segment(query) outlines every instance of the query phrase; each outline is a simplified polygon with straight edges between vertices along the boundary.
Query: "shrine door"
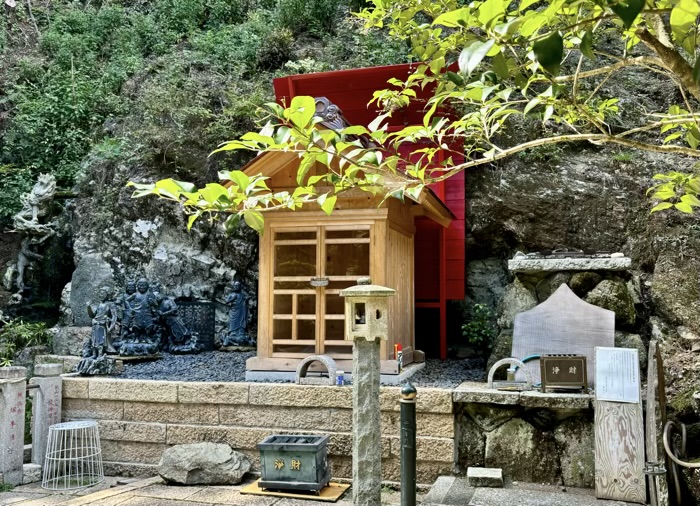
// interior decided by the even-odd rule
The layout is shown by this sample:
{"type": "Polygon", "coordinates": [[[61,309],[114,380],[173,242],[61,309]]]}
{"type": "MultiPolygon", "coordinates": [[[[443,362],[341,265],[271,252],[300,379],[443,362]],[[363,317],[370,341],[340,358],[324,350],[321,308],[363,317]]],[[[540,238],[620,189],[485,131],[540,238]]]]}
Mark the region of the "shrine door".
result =
{"type": "Polygon", "coordinates": [[[305,357],[311,354],[327,354],[337,359],[352,359],[352,341],[344,341],[344,300],[339,294],[340,290],[356,284],[358,278],[370,275],[370,243],[371,225],[344,225],[334,224],[288,228],[273,228],[273,249],[272,268],[273,296],[271,329],[272,333],[272,357],[305,357]]]}

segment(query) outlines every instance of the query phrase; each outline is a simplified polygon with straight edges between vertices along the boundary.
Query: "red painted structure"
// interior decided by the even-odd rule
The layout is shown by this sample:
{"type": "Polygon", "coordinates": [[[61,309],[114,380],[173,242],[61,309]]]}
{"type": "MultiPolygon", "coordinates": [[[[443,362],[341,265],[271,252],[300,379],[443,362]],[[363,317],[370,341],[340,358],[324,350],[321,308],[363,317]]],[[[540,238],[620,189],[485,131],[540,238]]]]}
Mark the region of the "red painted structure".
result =
{"type": "MultiPolygon", "coordinates": [[[[415,307],[421,309],[438,311],[440,324],[439,339],[440,358],[444,360],[447,355],[447,317],[446,306],[448,300],[463,300],[465,291],[465,181],[463,172],[431,187],[457,218],[446,229],[429,219],[421,217],[416,218],[415,253],[415,307]]],[[[294,96],[304,95],[327,98],[339,107],[350,124],[367,126],[380,113],[376,106],[368,106],[374,91],[388,87],[387,81],[392,77],[404,80],[415,68],[415,64],[404,64],[290,76],[276,79],[273,82],[277,102],[289,104],[294,96]]],[[[430,92],[417,90],[418,97],[408,107],[395,113],[388,121],[389,129],[397,129],[405,126],[422,124],[425,104],[430,92]]],[[[420,336],[416,336],[418,344],[425,339],[420,336]]],[[[462,161],[453,156],[455,163],[462,161]]]]}

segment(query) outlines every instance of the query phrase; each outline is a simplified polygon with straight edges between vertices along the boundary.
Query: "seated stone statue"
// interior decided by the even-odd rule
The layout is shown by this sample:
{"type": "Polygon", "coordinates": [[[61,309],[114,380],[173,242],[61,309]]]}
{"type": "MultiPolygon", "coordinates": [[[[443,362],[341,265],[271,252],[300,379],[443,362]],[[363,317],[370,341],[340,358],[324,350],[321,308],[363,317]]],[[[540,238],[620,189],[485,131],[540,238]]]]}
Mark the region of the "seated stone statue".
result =
{"type": "Polygon", "coordinates": [[[172,298],[165,296],[161,292],[156,292],[156,300],[158,304],[157,310],[160,317],[160,323],[164,327],[165,347],[170,353],[182,354],[183,353],[199,353],[200,350],[197,344],[197,335],[189,330],[177,313],[178,308],[175,302],[172,298]]]}

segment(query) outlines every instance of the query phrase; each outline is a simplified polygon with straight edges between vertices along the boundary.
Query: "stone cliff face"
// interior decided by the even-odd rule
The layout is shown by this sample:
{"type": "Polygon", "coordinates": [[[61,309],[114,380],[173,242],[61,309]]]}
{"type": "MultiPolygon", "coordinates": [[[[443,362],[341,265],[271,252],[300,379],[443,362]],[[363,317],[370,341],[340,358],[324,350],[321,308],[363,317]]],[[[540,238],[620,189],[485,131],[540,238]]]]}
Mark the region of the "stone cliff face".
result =
{"type": "Polygon", "coordinates": [[[574,286],[570,275],[555,274],[536,279],[520,276],[516,281],[505,265],[516,251],[530,252],[564,247],[624,253],[632,259],[632,270],[621,275],[591,273],[577,277],[579,295],[596,304],[608,297],[625,309],[623,318],[617,321],[616,345],[639,347],[641,355],[646,356],[645,347],[651,338],[660,339],[664,359],[670,414],[695,428],[698,424],[689,402],[691,392],[700,390],[700,337],[700,216],[658,213],[649,215],[651,206],[645,195],[653,174],[689,166],[688,160],[647,153],[625,153],[593,146],[577,146],[517,156],[498,166],[474,170],[467,175],[467,302],[488,304],[497,312],[502,331],[495,345],[495,354],[509,354],[512,323],[511,313],[525,310],[544,300],[561,281],[574,286]],[[609,295],[620,287],[623,296],[609,295]]]}

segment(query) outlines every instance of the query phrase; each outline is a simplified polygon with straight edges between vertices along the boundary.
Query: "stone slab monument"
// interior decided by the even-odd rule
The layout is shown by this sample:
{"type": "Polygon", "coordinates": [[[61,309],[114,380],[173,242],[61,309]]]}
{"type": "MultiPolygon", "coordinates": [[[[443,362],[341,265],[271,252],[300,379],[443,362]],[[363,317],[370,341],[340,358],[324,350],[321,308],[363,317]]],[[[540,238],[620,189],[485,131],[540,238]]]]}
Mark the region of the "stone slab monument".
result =
{"type": "MultiPolygon", "coordinates": [[[[614,347],[615,333],[615,313],[588,303],[577,297],[567,285],[563,284],[544,302],[532,309],[518,314],[514,321],[512,357],[522,360],[532,355],[553,354],[570,354],[585,355],[587,359],[587,377],[589,386],[593,386],[595,379],[595,350],[596,346],[607,347],[614,347]]],[[[529,361],[526,366],[534,382],[540,382],[540,361],[529,361]]],[[[516,379],[522,381],[526,377],[519,371],[516,379]]]]}

